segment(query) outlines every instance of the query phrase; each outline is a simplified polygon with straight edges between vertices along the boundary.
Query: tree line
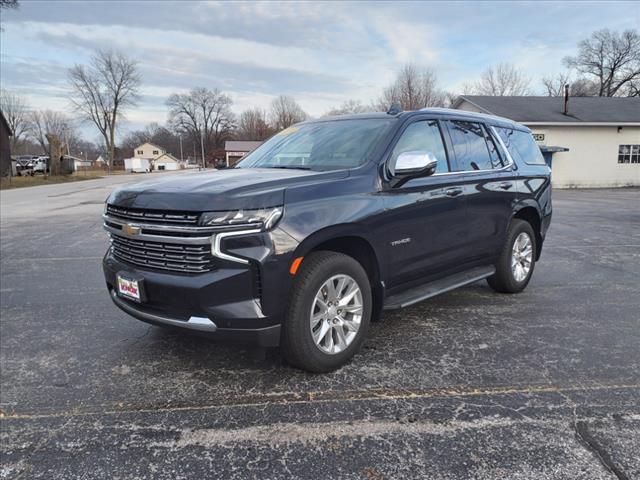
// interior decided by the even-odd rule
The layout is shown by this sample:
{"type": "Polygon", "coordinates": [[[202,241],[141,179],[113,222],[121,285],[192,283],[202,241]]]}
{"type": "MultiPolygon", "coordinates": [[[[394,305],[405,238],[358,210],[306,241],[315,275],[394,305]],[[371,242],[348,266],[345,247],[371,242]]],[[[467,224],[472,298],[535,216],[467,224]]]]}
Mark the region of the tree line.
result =
{"type": "MultiPolygon", "coordinates": [[[[77,117],[94,125],[100,136],[97,147],[79,137],[75,123],[64,113],[47,110],[32,111],[21,96],[3,89],[0,96],[1,108],[13,131],[12,148],[31,143],[47,152],[46,135],[53,133],[75,151],[103,151],[111,165],[114,159],[132,156],[134,147],[145,142],[154,143],[176,156],[200,158],[203,150],[206,158],[221,157],[224,143],[227,139],[262,140],[293,124],[308,119],[308,115],[294,98],[282,94],[275,98],[268,109],[250,108],[237,115],[232,111],[233,101],[229,95],[215,88],[196,87],[187,92],[171,94],[167,99],[168,117],[165,125],[151,123],[146,128],[127,133],[117,145],[116,138],[118,126],[125,117],[125,112],[139,104],[142,79],[136,61],[119,52],[98,50],[87,65],[76,65],[68,71],[70,105],[77,117]]],[[[504,62],[488,67],[475,81],[464,84],[461,89],[463,94],[501,96],[542,94],[560,97],[568,84],[571,96],[640,96],[640,36],[636,30],[617,32],[605,29],[597,31],[577,45],[577,54],[562,59],[566,70],[552,77],[542,78],[536,93],[534,80],[513,64],[504,62]]],[[[393,103],[405,110],[449,106],[459,94],[441,87],[436,71],[432,68],[409,63],[399,69],[393,82],[382,89],[380,96],[366,104],[358,100],[347,100],[341,105],[326,111],[326,116],[373,111],[386,111],[393,103]]]]}

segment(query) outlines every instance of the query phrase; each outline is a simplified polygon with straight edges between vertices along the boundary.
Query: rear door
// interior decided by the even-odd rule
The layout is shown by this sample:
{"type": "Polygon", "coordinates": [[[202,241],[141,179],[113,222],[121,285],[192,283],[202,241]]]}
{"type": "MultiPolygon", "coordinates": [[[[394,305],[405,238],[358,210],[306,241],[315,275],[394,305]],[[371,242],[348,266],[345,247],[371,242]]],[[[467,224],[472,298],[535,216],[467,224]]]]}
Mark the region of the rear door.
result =
{"type": "Polygon", "coordinates": [[[450,175],[450,164],[443,126],[437,119],[419,118],[404,127],[387,160],[387,166],[395,162],[401,153],[411,151],[424,151],[432,153],[439,163],[435,175],[412,179],[402,185],[385,191],[385,213],[380,232],[387,245],[390,277],[387,284],[389,288],[427,276],[443,272],[459,263],[466,240],[466,224],[465,201],[462,187],[457,183],[462,179],[450,175]]]}
{"type": "Polygon", "coordinates": [[[506,233],[513,209],[517,199],[517,187],[513,167],[500,147],[494,129],[480,121],[452,120],[446,122],[453,147],[456,163],[456,168],[463,176],[464,194],[467,204],[468,246],[465,257],[466,261],[473,262],[498,255],[506,240],[506,233]]]}

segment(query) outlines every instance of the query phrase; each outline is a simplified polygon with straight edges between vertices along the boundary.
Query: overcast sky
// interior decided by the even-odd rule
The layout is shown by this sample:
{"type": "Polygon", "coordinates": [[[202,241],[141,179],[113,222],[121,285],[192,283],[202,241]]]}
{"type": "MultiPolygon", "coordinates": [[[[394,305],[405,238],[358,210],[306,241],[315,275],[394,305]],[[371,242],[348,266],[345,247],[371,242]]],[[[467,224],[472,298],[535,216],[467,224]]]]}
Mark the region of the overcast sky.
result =
{"type": "Polygon", "coordinates": [[[495,2],[353,3],[233,3],[138,1],[50,1],[46,2],[21,0],[19,11],[3,10],[0,52],[2,86],[24,94],[33,108],[68,110],[66,70],[75,63],[85,63],[95,48],[116,48],[138,59],[144,82],[142,104],[127,114],[129,130],[153,121],[163,124],[166,120],[165,100],[171,93],[185,91],[194,86],[216,87],[231,95],[236,113],[254,105],[266,108],[273,97],[281,93],[294,96],[308,113],[317,116],[348,99],[358,99],[368,104],[393,77],[397,68],[407,61],[435,67],[442,88],[455,92],[463,83],[476,79],[487,66],[502,61],[513,62],[533,78],[538,89],[540,77],[563,70],[561,58],[575,52],[577,42],[597,29],[640,29],[640,2],[542,2],[520,3],[495,2]]]}

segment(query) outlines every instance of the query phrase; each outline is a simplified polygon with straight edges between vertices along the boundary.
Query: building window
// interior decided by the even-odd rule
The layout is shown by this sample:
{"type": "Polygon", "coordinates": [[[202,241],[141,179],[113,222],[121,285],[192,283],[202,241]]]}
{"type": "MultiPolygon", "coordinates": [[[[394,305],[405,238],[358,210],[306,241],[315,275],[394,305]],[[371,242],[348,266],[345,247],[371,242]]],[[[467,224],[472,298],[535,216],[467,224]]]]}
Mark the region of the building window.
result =
{"type": "Polygon", "coordinates": [[[139,155],[143,154],[143,150],[137,150],[137,154],[141,154],[139,155]]]}
{"type": "Polygon", "coordinates": [[[618,163],[633,163],[640,164],[640,145],[619,145],[618,163]]]}
{"type": "Polygon", "coordinates": [[[153,155],[158,155],[159,153],[159,151],[157,150],[153,150],[153,155]]]}

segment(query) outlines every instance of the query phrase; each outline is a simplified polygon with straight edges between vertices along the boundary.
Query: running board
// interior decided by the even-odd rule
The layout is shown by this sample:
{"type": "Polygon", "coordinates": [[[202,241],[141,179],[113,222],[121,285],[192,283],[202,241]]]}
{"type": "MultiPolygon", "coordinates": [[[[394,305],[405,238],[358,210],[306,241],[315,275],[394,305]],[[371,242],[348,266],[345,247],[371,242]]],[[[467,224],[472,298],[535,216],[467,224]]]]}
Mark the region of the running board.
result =
{"type": "Polygon", "coordinates": [[[488,277],[495,273],[495,266],[485,266],[483,267],[478,267],[409,289],[400,293],[390,296],[385,299],[384,310],[394,310],[406,307],[465,285],[470,284],[488,277]]]}

